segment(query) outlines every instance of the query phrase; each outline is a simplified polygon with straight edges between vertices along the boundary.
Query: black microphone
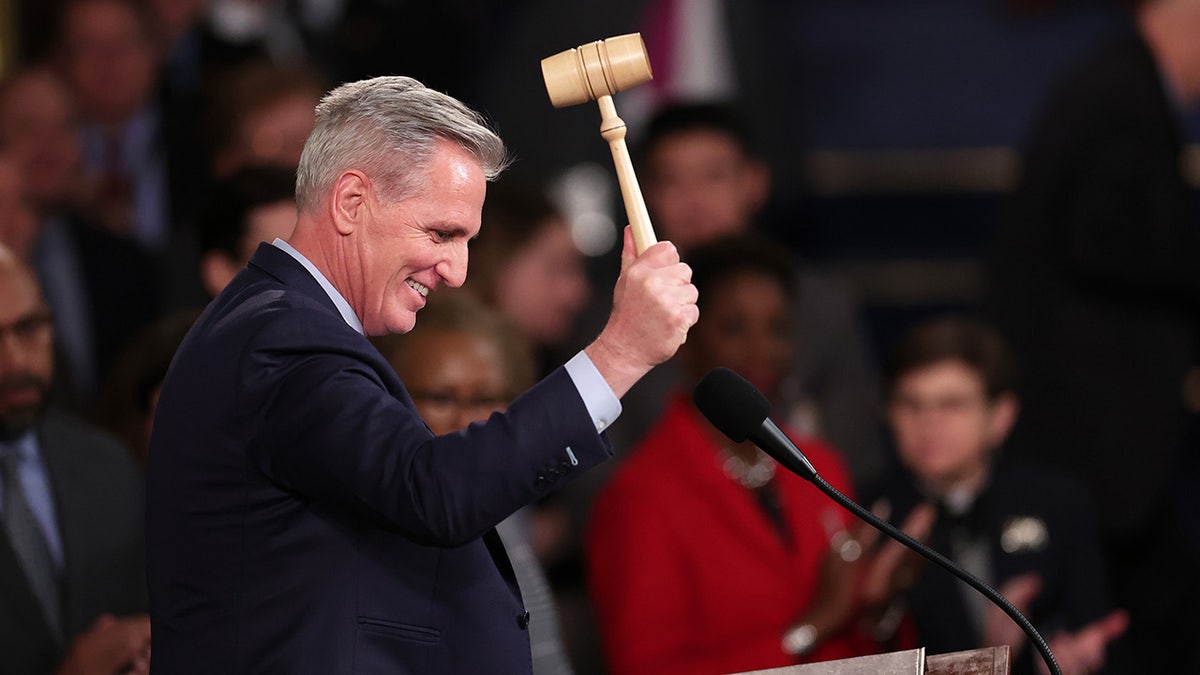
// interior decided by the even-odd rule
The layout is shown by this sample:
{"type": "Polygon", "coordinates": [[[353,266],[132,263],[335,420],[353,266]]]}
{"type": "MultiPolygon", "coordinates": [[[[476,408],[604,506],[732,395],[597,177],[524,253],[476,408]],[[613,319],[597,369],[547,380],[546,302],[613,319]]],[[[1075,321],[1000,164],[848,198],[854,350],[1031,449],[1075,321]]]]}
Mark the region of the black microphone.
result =
{"type": "Polygon", "coordinates": [[[749,439],[783,466],[811,482],[818,477],[815,469],[806,457],[775,424],[769,417],[770,403],[754,386],[735,372],[726,368],[716,368],[708,373],[694,389],[693,398],[701,413],[722,433],[738,444],[749,439]]]}
{"type": "Polygon", "coordinates": [[[1036,647],[1052,673],[1062,675],[1060,668],[1046,641],[1023,614],[996,590],[947,558],[878,517],[837,490],[820,477],[805,455],[769,418],[770,403],[754,386],[729,368],[714,368],[694,388],[693,399],[700,412],[722,433],[738,444],[749,440],[786,468],[807,480],[844,508],[902,544],[945,569],[981,593],[998,606],[1020,626],[1036,647]]]}

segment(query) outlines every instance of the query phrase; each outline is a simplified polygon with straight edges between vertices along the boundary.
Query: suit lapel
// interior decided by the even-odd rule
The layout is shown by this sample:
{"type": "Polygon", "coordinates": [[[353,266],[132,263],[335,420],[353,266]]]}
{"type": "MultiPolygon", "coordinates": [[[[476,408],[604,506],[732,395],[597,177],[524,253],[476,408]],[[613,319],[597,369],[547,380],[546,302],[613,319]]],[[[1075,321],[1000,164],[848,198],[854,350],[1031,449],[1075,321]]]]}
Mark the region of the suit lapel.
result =
{"type": "MultiPolygon", "coordinates": [[[[6,534],[0,537],[0,595],[5,611],[15,617],[42,641],[56,646],[63,642],[62,635],[56,638],[45,618],[39,602],[27,583],[25,574],[6,534]]],[[[40,453],[48,474],[57,517],[64,548],[64,558],[69,561],[68,548],[62,526],[63,508],[58,488],[59,483],[55,463],[46,447],[47,443],[42,434],[43,424],[39,424],[38,431],[40,453]]],[[[66,607],[67,585],[64,581],[62,609],[66,607]]],[[[69,632],[69,627],[64,621],[64,629],[69,632]]]]}
{"type": "Polygon", "coordinates": [[[61,489],[66,485],[78,485],[87,478],[78,476],[81,470],[72,459],[71,453],[65,451],[68,442],[63,439],[61,428],[54,422],[52,413],[38,425],[39,447],[49,476],[63,552],[62,596],[64,629],[69,636],[82,628],[77,594],[72,592],[83,584],[81,562],[90,559],[80,527],[80,512],[93,507],[89,504],[80,502],[78,491],[61,489]]]}
{"type": "MultiPolygon", "coordinates": [[[[317,280],[294,258],[288,253],[271,244],[261,243],[248,265],[274,278],[291,289],[301,293],[319,302],[342,321],[341,313],[317,280]]],[[[377,370],[391,394],[415,411],[416,406],[408,392],[385,359],[380,355],[377,370]]],[[[378,354],[372,347],[372,353],[378,354]]],[[[370,343],[363,337],[364,342],[370,343]]]]}
{"type": "Polygon", "coordinates": [[[5,614],[9,615],[13,623],[23,627],[30,634],[34,635],[40,651],[47,649],[57,649],[57,641],[45,619],[42,609],[27,582],[19,562],[7,536],[0,536],[0,606],[5,614]]]}
{"type": "Polygon", "coordinates": [[[323,304],[332,312],[341,318],[341,314],[332,300],[317,280],[302,264],[287,252],[269,243],[261,243],[249,262],[248,267],[256,268],[274,278],[289,288],[299,292],[323,304]]]}

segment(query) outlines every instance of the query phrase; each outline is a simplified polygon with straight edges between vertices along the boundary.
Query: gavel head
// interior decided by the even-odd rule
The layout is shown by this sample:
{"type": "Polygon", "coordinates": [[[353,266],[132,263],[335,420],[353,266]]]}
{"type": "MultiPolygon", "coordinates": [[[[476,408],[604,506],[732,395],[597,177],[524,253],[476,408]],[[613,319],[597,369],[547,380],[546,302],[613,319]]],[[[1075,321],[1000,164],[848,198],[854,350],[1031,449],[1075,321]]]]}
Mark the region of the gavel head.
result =
{"type": "Polygon", "coordinates": [[[553,106],[559,108],[597,99],[638,85],[651,79],[652,73],[644,43],[639,33],[630,33],[582,45],[543,59],[541,63],[544,80],[553,106]]]}

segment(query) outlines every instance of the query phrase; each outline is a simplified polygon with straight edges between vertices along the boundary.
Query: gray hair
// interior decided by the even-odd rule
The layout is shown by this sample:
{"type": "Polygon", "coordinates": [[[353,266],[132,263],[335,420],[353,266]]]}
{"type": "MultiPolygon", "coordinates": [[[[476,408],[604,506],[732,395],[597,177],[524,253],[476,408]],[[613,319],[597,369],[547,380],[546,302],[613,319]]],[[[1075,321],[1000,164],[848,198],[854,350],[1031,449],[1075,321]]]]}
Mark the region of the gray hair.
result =
{"type": "Polygon", "coordinates": [[[314,128],[304,147],[297,172],[296,198],[300,211],[309,211],[318,206],[342,172],[350,168],[359,168],[381,185],[381,195],[391,201],[424,187],[425,172],[438,140],[447,140],[457,144],[478,160],[487,180],[494,180],[507,167],[509,160],[502,141],[481,116],[453,97],[428,88],[413,78],[398,76],[386,76],[345,84],[328,93],[317,106],[314,128]]]}

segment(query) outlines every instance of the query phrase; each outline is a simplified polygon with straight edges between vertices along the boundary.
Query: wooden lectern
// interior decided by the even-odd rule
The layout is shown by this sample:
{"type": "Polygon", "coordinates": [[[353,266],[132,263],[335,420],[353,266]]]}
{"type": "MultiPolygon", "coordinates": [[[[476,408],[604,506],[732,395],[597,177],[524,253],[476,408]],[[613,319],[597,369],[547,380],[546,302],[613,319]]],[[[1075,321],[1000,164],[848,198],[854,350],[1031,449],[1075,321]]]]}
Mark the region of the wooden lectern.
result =
{"type": "Polygon", "coordinates": [[[1003,646],[937,655],[925,656],[925,648],[764,670],[752,671],[732,675],[1009,675],[1009,646],[1003,646]]]}

